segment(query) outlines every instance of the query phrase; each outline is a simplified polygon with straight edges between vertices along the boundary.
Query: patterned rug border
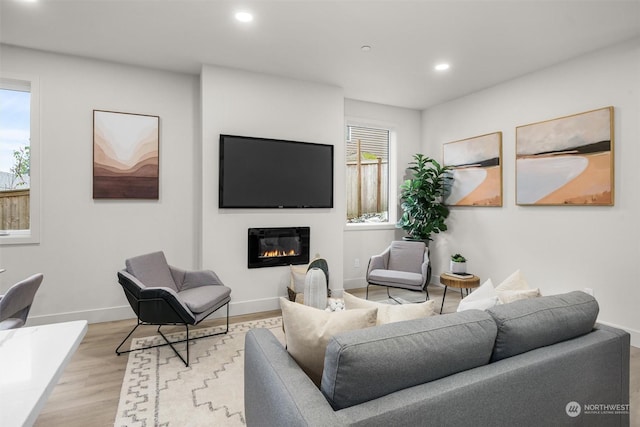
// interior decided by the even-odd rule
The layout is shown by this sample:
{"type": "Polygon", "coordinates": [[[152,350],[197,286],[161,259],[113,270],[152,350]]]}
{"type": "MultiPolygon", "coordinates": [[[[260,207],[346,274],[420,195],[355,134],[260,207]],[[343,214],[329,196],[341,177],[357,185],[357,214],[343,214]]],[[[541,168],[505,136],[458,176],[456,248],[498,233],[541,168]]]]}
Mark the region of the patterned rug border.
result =
{"type": "MultiPolygon", "coordinates": [[[[244,425],[244,380],[243,376],[244,354],[244,336],[251,328],[262,327],[270,329],[277,335],[282,334],[282,316],[242,322],[229,323],[229,333],[190,341],[190,364],[187,368],[168,346],[130,352],[122,385],[116,418],[114,425],[119,427],[176,426],[201,426],[220,425],[216,421],[228,425],[244,425]]],[[[131,343],[132,349],[165,342],[159,335],[134,338],[131,343]]],[[[197,337],[225,329],[224,325],[190,330],[190,337],[197,337]]],[[[164,334],[172,341],[185,338],[185,331],[164,334]]],[[[182,355],[185,351],[185,342],[174,345],[182,355]]]]}

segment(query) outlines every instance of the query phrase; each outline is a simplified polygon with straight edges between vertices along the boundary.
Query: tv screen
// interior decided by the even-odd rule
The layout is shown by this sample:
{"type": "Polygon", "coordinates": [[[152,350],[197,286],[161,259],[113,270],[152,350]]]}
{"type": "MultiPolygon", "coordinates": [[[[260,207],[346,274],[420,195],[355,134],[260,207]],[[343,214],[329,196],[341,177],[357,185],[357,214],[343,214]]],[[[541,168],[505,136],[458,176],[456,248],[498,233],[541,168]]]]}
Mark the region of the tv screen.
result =
{"type": "Polygon", "coordinates": [[[333,208],[333,145],[229,135],[220,135],[219,160],[219,208],[333,208]]]}

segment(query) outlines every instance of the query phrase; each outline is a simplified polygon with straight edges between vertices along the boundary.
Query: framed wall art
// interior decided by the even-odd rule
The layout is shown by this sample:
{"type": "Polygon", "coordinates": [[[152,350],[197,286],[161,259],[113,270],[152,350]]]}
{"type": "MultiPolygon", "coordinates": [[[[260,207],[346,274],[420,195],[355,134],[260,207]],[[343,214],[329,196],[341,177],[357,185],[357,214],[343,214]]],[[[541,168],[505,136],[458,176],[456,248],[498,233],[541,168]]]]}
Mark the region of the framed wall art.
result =
{"type": "Polygon", "coordinates": [[[147,115],[94,110],[93,123],[93,199],[159,199],[159,117],[147,115]]]}
{"type": "Polygon", "coordinates": [[[447,205],[454,206],[502,206],[502,131],[489,134],[443,144],[443,164],[450,167],[452,175],[451,188],[447,193],[444,200],[447,205]]]}
{"type": "Polygon", "coordinates": [[[610,206],[614,204],[614,153],[613,106],[523,126],[516,127],[516,204],[521,205],[601,205],[610,206]]]}

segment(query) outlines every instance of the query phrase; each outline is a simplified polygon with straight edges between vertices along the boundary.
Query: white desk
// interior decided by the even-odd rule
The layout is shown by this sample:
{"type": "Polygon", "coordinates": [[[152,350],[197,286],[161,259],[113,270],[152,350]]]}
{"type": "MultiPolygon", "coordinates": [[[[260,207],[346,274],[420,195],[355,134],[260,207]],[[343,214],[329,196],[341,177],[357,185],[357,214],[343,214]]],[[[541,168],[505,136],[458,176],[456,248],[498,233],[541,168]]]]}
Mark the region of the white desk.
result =
{"type": "Polygon", "coordinates": [[[50,394],[87,331],[87,320],[70,322],[0,331],[0,426],[12,427],[33,425],[50,394]]]}

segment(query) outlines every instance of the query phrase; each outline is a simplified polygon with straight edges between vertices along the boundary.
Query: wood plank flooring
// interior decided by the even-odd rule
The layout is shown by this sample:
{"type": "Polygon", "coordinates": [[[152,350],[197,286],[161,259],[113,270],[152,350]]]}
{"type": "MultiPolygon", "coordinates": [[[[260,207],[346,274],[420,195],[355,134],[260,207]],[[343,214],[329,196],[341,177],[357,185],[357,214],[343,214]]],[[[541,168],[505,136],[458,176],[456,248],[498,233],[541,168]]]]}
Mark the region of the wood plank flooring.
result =
{"type": "MultiPolygon", "coordinates": [[[[112,426],[115,419],[122,383],[129,355],[116,356],[115,349],[136,323],[135,319],[100,323],[89,325],[88,331],[47,402],[36,422],[35,427],[77,427],[112,426]]],[[[631,426],[640,425],[640,348],[631,348],[631,426]]],[[[455,312],[460,299],[460,293],[455,290],[448,290],[446,297],[443,313],[455,312]]],[[[280,315],[280,310],[231,317],[230,322],[242,322],[280,315]]],[[[429,289],[430,297],[436,301],[437,312],[439,311],[442,298],[443,288],[431,285],[429,289]]],[[[386,300],[386,288],[371,287],[369,297],[373,300],[386,300]]],[[[139,327],[133,337],[149,336],[155,334],[155,326],[139,327]]],[[[415,293],[399,290],[391,290],[392,295],[410,300],[415,299],[415,293]]],[[[224,318],[203,322],[200,327],[208,327],[224,324],[224,318]]],[[[364,297],[365,289],[348,290],[356,296],[364,297]]],[[[165,328],[170,333],[172,328],[165,328]]]]}

